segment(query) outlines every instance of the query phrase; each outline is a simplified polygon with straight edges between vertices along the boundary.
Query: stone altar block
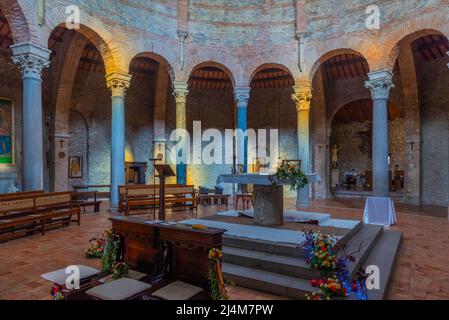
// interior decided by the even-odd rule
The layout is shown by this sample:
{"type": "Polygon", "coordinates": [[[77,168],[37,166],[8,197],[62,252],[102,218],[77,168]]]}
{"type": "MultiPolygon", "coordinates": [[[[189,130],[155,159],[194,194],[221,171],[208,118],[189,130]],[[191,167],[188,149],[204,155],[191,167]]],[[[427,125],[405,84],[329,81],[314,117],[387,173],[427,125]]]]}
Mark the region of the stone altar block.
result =
{"type": "MultiPolygon", "coordinates": [[[[217,179],[217,184],[223,183],[244,184],[250,184],[254,185],[254,223],[263,226],[277,226],[282,225],[284,220],[283,205],[283,185],[289,185],[288,181],[275,181],[277,185],[273,185],[269,175],[253,174],[222,174],[217,179]]],[[[308,174],[309,182],[312,183],[318,180],[320,178],[315,174],[308,174]]],[[[309,191],[309,186],[303,189],[308,193],[309,191]]]]}

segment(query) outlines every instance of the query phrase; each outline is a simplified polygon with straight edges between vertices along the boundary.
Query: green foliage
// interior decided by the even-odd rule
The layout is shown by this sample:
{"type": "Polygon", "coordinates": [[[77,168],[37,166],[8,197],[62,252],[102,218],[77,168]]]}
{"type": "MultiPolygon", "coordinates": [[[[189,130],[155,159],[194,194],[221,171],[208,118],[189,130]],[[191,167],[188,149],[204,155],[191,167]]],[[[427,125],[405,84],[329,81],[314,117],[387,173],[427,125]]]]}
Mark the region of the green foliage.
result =
{"type": "Polygon", "coordinates": [[[271,180],[274,186],[280,181],[284,181],[291,185],[291,190],[294,191],[299,190],[305,187],[309,182],[307,177],[301,169],[300,167],[296,166],[286,163],[282,163],[278,168],[276,173],[272,177],[271,175],[271,180]]]}

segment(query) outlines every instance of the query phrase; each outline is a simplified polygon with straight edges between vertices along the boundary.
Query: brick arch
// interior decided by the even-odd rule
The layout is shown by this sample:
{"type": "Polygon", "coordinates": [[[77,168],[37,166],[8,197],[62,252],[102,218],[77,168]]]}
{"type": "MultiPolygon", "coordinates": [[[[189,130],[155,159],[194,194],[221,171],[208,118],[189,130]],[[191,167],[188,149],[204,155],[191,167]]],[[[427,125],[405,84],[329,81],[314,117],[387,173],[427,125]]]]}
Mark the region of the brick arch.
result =
{"type": "Polygon", "coordinates": [[[449,16],[446,14],[440,14],[436,13],[422,16],[414,16],[403,23],[394,27],[394,30],[388,30],[383,38],[381,47],[384,54],[383,58],[380,62],[379,68],[387,68],[392,69],[399,55],[400,45],[403,41],[412,41],[424,35],[431,33],[443,34],[447,38],[449,38],[449,16]]]}
{"type": "Polygon", "coordinates": [[[315,76],[315,75],[322,63],[336,55],[347,53],[359,55],[366,60],[371,70],[374,70],[373,66],[375,66],[379,56],[380,56],[379,49],[375,44],[367,40],[359,38],[344,37],[327,41],[311,44],[311,49],[306,51],[311,53],[306,55],[306,64],[309,68],[308,73],[309,81],[312,82],[315,76]]]}
{"type": "Polygon", "coordinates": [[[236,83],[231,70],[230,70],[224,65],[220,63],[212,61],[208,61],[200,63],[190,70],[189,79],[193,72],[201,68],[206,67],[215,67],[221,70],[226,73],[227,77],[228,76],[232,83],[234,87],[236,87],[236,83]]]}
{"type": "MultiPolygon", "coordinates": [[[[102,56],[107,74],[117,71],[122,72],[127,72],[127,65],[123,64],[122,56],[123,46],[101,21],[90,15],[86,14],[85,10],[80,10],[80,29],[76,30],[92,42],[93,45],[98,49],[102,56]]],[[[56,6],[47,10],[46,21],[44,32],[47,40],[56,27],[65,27],[66,15],[64,6],[56,6]]]]}
{"type": "Polygon", "coordinates": [[[14,43],[31,42],[44,46],[45,45],[38,26],[35,11],[35,0],[2,0],[0,6],[11,29],[14,43]]]}
{"type": "Polygon", "coordinates": [[[369,63],[365,56],[361,53],[352,49],[342,48],[334,50],[330,51],[329,51],[322,55],[314,64],[309,74],[309,80],[312,84],[316,73],[318,71],[322,64],[333,57],[343,54],[354,54],[359,56],[367,60],[369,66],[369,63]]]}
{"type": "Polygon", "coordinates": [[[244,86],[249,86],[255,74],[255,70],[265,65],[272,65],[289,72],[295,80],[301,78],[301,74],[299,69],[297,56],[296,49],[297,51],[296,45],[287,47],[282,50],[274,49],[264,53],[259,53],[252,55],[247,55],[252,57],[246,61],[241,67],[244,73],[243,75],[244,79],[244,86]]]}
{"type": "Polygon", "coordinates": [[[261,65],[254,70],[252,72],[250,75],[248,85],[249,86],[254,78],[257,74],[258,73],[266,69],[271,69],[271,68],[275,69],[279,69],[284,71],[290,74],[293,80],[294,79],[293,75],[289,68],[281,64],[275,63],[266,63],[261,65]]]}
{"type": "Polygon", "coordinates": [[[154,53],[150,52],[143,52],[134,56],[130,61],[130,67],[132,62],[135,58],[139,58],[144,57],[149,58],[159,63],[167,72],[168,73],[171,80],[173,83],[175,80],[175,72],[172,66],[169,61],[167,61],[164,57],[154,53]]]}
{"type": "Polygon", "coordinates": [[[200,48],[193,50],[186,52],[186,65],[183,76],[183,80],[187,81],[192,72],[200,65],[204,64],[208,64],[212,66],[216,66],[226,72],[230,78],[232,82],[234,87],[241,86],[246,86],[246,82],[244,79],[244,74],[242,70],[243,69],[239,62],[235,57],[228,53],[221,51],[213,50],[211,49],[200,48]]]}

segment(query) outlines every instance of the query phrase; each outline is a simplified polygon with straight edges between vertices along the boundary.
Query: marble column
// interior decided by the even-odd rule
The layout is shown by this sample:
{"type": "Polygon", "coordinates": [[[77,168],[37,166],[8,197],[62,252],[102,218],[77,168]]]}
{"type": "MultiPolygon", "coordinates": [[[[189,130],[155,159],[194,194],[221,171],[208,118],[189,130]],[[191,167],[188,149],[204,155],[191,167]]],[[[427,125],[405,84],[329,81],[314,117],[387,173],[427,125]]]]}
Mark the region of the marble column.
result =
{"type": "Polygon", "coordinates": [[[111,202],[111,210],[114,211],[118,208],[119,194],[119,186],[125,184],[125,102],[126,90],[129,88],[131,76],[123,73],[112,73],[106,76],[107,87],[111,90],[112,108],[111,131],[111,202]]]}
{"type": "MultiPolygon", "coordinates": [[[[311,85],[302,85],[300,86],[295,86],[292,98],[295,103],[297,110],[297,123],[298,145],[298,158],[302,163],[302,169],[304,173],[310,173],[310,128],[309,124],[310,120],[310,111],[312,95],[311,85]]],[[[306,206],[310,205],[310,184],[298,191],[297,200],[297,206],[306,206]]]]}
{"type": "MultiPolygon", "coordinates": [[[[188,88],[188,84],[185,82],[173,82],[174,90],[174,94],[176,102],[176,129],[180,129],[187,130],[186,112],[186,108],[187,96],[189,92],[188,88]]],[[[182,160],[176,165],[177,184],[185,185],[187,182],[187,164],[182,160]]],[[[182,150],[178,155],[180,160],[183,156],[181,153],[186,151],[182,150]]],[[[183,157],[188,159],[188,154],[187,157],[183,157]]]]}
{"type": "Polygon", "coordinates": [[[22,126],[23,146],[23,190],[26,191],[43,189],[44,156],[43,143],[43,124],[42,101],[42,80],[41,75],[43,68],[49,66],[49,58],[51,51],[31,43],[25,43],[10,46],[13,52],[13,62],[18,65],[22,73],[23,85],[23,122],[22,126]]]}
{"type": "Polygon", "coordinates": [[[236,87],[234,91],[236,101],[237,105],[237,129],[240,129],[243,133],[243,139],[237,140],[236,149],[236,156],[237,164],[243,165],[242,171],[247,174],[248,170],[248,138],[246,134],[248,128],[247,121],[247,111],[251,87],[236,87]]]}
{"type": "Polygon", "coordinates": [[[393,75],[391,71],[387,70],[373,72],[368,74],[369,80],[364,84],[371,91],[373,103],[373,188],[373,195],[379,197],[389,197],[389,175],[388,152],[389,148],[388,131],[388,100],[390,89],[394,86],[392,82],[393,75]]]}

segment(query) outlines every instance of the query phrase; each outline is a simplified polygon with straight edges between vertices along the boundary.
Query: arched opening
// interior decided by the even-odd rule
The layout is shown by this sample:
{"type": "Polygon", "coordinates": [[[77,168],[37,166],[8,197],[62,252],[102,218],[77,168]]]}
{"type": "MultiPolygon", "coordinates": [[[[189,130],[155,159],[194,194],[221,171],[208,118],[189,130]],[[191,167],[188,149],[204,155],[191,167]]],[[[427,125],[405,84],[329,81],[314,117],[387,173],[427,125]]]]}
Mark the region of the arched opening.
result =
{"type": "Polygon", "coordinates": [[[130,63],[129,72],[132,76],[130,86],[127,92],[126,111],[127,115],[131,115],[126,118],[126,136],[127,146],[125,155],[126,167],[126,184],[152,184],[157,183],[154,173],[154,169],[149,159],[154,158],[163,157],[162,161],[166,161],[166,123],[166,105],[174,100],[171,89],[172,85],[171,76],[171,68],[167,62],[161,57],[150,53],[141,53],[132,59],[130,63]]]}
{"type": "Polygon", "coordinates": [[[330,189],[332,176],[339,176],[338,170],[343,171],[340,167],[338,163],[332,169],[331,164],[331,149],[329,140],[331,133],[333,116],[341,107],[353,101],[364,99],[371,100],[370,92],[365,88],[364,84],[367,79],[367,74],[370,72],[367,60],[359,53],[355,51],[347,49],[332,51],[321,57],[317,63],[317,69],[312,80],[313,96],[311,110],[311,146],[312,162],[314,171],[318,173],[322,179],[321,183],[315,184],[313,192],[316,199],[327,199],[333,197],[330,189]]]}
{"type": "MultiPolygon", "coordinates": [[[[229,174],[232,170],[232,164],[225,164],[225,146],[222,139],[218,139],[217,135],[224,137],[225,129],[233,129],[235,126],[235,101],[233,89],[233,79],[228,69],[224,66],[219,64],[206,62],[196,66],[192,71],[188,79],[189,91],[186,104],[186,116],[187,130],[194,139],[194,130],[202,135],[204,139],[201,144],[201,149],[203,152],[201,159],[193,159],[193,150],[192,153],[193,164],[187,166],[187,184],[191,184],[211,189],[215,187],[214,182],[219,174],[225,173],[229,174]],[[207,152],[206,147],[213,144],[218,147],[207,152]]],[[[175,106],[173,106],[169,115],[174,116],[175,112],[175,106]]],[[[175,121],[170,121],[174,130],[175,121]]],[[[229,188],[226,192],[231,193],[229,188]]]]}
{"type": "Polygon", "coordinates": [[[407,161],[405,176],[407,188],[406,198],[408,202],[429,206],[435,206],[437,211],[444,215],[449,202],[449,169],[447,160],[449,155],[449,93],[447,89],[449,82],[449,75],[447,71],[449,44],[448,39],[438,31],[432,30],[423,30],[410,34],[396,44],[397,56],[396,64],[401,88],[404,98],[404,106],[406,126],[406,157],[407,161]]]}
{"type": "MultiPolygon", "coordinates": [[[[261,141],[257,142],[256,150],[248,150],[249,153],[254,153],[255,160],[254,165],[249,167],[249,172],[253,172],[257,173],[268,170],[276,165],[281,159],[286,160],[292,160],[297,159],[297,152],[298,146],[297,139],[297,114],[295,105],[292,99],[294,80],[289,70],[282,66],[276,65],[263,65],[254,72],[250,85],[251,89],[251,93],[248,105],[248,127],[256,130],[267,129],[267,141],[263,142],[265,150],[261,150],[261,141]],[[278,137],[277,141],[270,141],[270,129],[278,130],[278,137]],[[271,143],[277,143],[278,147],[278,156],[270,154],[270,150],[276,150],[272,148],[271,143]]],[[[288,187],[285,192],[289,192],[288,187]]]]}
{"type": "Polygon", "coordinates": [[[111,94],[107,88],[105,79],[106,69],[102,54],[94,43],[94,32],[90,28],[88,33],[71,30],[59,25],[54,29],[49,38],[48,47],[52,50],[51,61],[48,77],[44,77],[44,102],[47,117],[53,119],[49,132],[48,140],[51,147],[48,158],[52,159],[50,180],[53,190],[58,191],[69,190],[80,185],[108,185],[110,173],[110,142],[111,94]],[[82,167],[75,175],[71,167],[73,157],[78,157],[82,167]],[[80,127],[79,117],[83,118],[86,128],[80,127]],[[86,150],[85,141],[89,141],[88,152],[79,150],[86,150]],[[81,129],[84,135],[79,137],[81,129]]]}
{"type": "Polygon", "coordinates": [[[12,62],[12,53],[10,46],[14,43],[12,31],[3,11],[0,8],[0,193],[5,193],[11,190],[21,190],[22,186],[21,170],[22,166],[21,140],[22,134],[22,123],[20,110],[22,109],[22,82],[19,68],[12,62]]]}

